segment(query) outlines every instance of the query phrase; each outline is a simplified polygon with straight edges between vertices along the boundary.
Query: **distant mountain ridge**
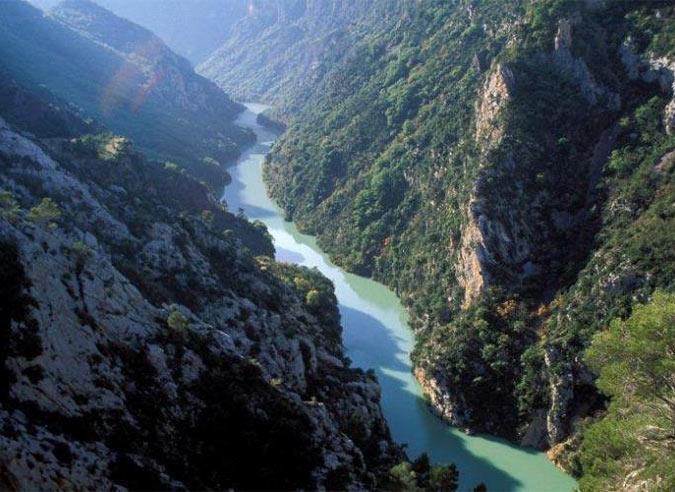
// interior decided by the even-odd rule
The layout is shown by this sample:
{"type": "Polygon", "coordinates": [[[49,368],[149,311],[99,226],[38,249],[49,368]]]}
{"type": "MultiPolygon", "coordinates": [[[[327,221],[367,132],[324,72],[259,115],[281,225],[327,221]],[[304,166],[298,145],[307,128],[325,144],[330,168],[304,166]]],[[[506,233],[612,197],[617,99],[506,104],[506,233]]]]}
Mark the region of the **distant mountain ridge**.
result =
{"type": "Polygon", "coordinates": [[[4,71],[7,76],[29,86],[46,85],[54,94],[80,106],[84,112],[95,117],[111,129],[125,134],[133,139],[138,148],[152,153],[155,157],[175,161],[191,170],[196,176],[221,183],[225,175],[221,165],[237,156],[240,148],[254,140],[251,133],[234,125],[231,120],[243,109],[212,83],[194,73],[188,61],[169,50],[160,39],[142,27],[120,18],[91,2],[84,0],[69,0],[56,7],[47,15],[21,0],[6,0],[0,13],[0,54],[4,71]]]}
{"type": "Polygon", "coordinates": [[[162,56],[173,56],[184,65],[187,61],[178,56],[175,56],[162,40],[149,30],[126,19],[119,17],[92,1],[88,0],[64,0],[47,12],[48,16],[58,19],[81,34],[104,46],[112,48],[116,51],[127,55],[136,54],[144,58],[146,62],[151,62],[156,58],[162,56]],[[144,53],[149,47],[150,51],[144,53]]]}
{"type": "Polygon", "coordinates": [[[172,49],[186,57],[195,65],[201,63],[216,49],[228,39],[235,24],[248,13],[251,0],[163,0],[154,3],[150,0],[97,0],[97,3],[119,15],[150,29],[163,39],[172,49]]]}
{"type": "MultiPolygon", "coordinates": [[[[124,18],[147,28],[159,36],[173,50],[190,60],[195,65],[204,61],[211,53],[225,42],[231,34],[233,26],[249,12],[250,0],[95,0],[97,4],[124,18]]],[[[55,7],[62,0],[29,0],[35,5],[46,11],[55,7]]]]}
{"type": "Polygon", "coordinates": [[[151,90],[157,90],[160,96],[164,96],[164,103],[188,110],[206,112],[215,116],[219,113],[227,115],[240,111],[241,107],[202,77],[194,73],[188,60],[176,54],[167,47],[162,40],[150,31],[125,19],[118,17],[90,0],[65,0],[47,14],[103,47],[111,49],[125,57],[129,63],[138,64],[142,70],[150,71],[150,76],[146,86],[151,90]],[[167,89],[175,89],[174,94],[166,94],[167,89]],[[198,92],[203,91],[203,95],[198,92]]]}
{"type": "Polygon", "coordinates": [[[229,39],[196,68],[199,73],[212,80],[227,92],[244,101],[260,101],[276,106],[273,110],[276,116],[286,120],[306,104],[327,74],[348,55],[353,52],[358,40],[375,27],[387,26],[393,29],[399,21],[406,18],[413,2],[408,0],[251,0],[249,13],[236,24],[229,39]]]}

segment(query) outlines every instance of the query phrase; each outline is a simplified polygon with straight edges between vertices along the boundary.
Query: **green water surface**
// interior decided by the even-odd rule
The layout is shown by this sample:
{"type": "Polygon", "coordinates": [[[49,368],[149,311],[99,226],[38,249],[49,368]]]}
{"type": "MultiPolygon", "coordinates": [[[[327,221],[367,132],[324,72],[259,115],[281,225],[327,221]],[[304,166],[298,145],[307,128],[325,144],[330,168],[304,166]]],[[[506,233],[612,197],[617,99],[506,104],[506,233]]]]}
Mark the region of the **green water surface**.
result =
{"type": "Polygon", "coordinates": [[[242,208],[250,219],[258,219],[265,223],[273,237],[278,260],[317,268],[334,283],[344,327],[343,336],[346,353],[357,367],[375,369],[382,388],[382,408],[396,442],[407,444],[407,453],[412,459],[425,450],[433,462],[455,463],[460,471],[460,490],[470,490],[480,482],[486,482],[489,491],[570,491],[577,488],[576,481],[555,467],[541,452],[513,445],[503,440],[487,436],[469,436],[445,424],[429,412],[419,386],[412,374],[409,355],[414,343],[405,312],[399,300],[392,291],[377,282],[345,272],[334,265],[318,247],[313,237],[299,233],[294,224],[283,221],[283,213],[268,196],[262,178],[262,167],[265,155],[278,135],[256,124],[256,114],[266,107],[249,103],[248,110],[239,117],[239,123],[254,130],[259,142],[245,152],[234,167],[229,169],[234,181],[225,188],[224,198],[232,212],[242,208]]]}

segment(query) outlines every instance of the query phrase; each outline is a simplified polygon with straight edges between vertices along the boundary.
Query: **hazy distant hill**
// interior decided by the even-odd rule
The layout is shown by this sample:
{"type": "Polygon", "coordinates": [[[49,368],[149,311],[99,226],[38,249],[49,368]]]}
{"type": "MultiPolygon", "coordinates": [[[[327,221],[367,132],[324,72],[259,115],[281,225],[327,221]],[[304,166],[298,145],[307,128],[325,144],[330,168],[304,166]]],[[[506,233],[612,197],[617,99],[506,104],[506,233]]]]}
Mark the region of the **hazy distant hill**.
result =
{"type": "Polygon", "coordinates": [[[215,82],[227,92],[241,100],[259,100],[276,106],[276,116],[285,116],[298,110],[313,94],[322,80],[356,45],[355,41],[377,27],[387,26],[392,27],[401,19],[405,19],[411,2],[404,0],[385,0],[378,2],[371,0],[251,0],[249,13],[235,26],[229,39],[197,68],[198,72],[215,82]]]}
{"type": "Polygon", "coordinates": [[[100,0],[96,2],[117,14],[150,29],[159,36],[174,50],[187,58],[194,64],[198,64],[227,40],[235,23],[247,13],[250,0],[191,0],[187,2],[183,0],[164,0],[160,1],[144,0],[100,0]]]}
{"type": "Polygon", "coordinates": [[[135,24],[120,18],[91,2],[84,0],[69,0],[59,5],[48,16],[22,0],[5,0],[0,15],[0,57],[4,70],[20,83],[29,86],[47,86],[54,94],[81,107],[85,113],[94,116],[114,131],[129,135],[138,147],[159,157],[177,161],[204,177],[215,177],[223,172],[213,165],[212,159],[221,163],[238,156],[239,147],[253,139],[250,133],[232,125],[232,119],[242,109],[212,83],[194,73],[188,61],[173,53],[157,36],[135,24]],[[206,157],[209,164],[201,164],[206,157]]]}
{"type": "MultiPolygon", "coordinates": [[[[118,15],[148,28],[160,37],[176,52],[186,57],[194,64],[198,64],[227,40],[235,23],[247,14],[251,0],[95,0],[98,4],[118,15]]],[[[32,3],[46,10],[56,7],[60,0],[31,0],[32,3]]]]}

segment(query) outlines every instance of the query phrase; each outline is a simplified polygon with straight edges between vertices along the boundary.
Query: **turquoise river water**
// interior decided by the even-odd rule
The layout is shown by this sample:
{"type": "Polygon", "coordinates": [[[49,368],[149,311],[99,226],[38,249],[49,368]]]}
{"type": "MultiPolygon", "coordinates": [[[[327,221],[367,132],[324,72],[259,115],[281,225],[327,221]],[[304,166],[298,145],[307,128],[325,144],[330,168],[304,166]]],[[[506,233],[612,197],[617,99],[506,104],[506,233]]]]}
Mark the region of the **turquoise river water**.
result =
{"type": "Polygon", "coordinates": [[[406,443],[408,455],[413,459],[425,450],[433,462],[455,463],[460,471],[460,490],[470,490],[481,481],[486,483],[489,491],[570,491],[577,488],[576,481],[559,470],[538,451],[513,445],[503,440],[487,436],[469,436],[443,423],[428,410],[419,385],[412,374],[409,355],[414,343],[412,332],[408,326],[406,313],[396,295],[386,287],[374,281],[347,273],[332,263],[318,247],[313,237],[299,233],[294,224],[283,221],[283,211],[268,197],[262,178],[262,167],[265,157],[278,135],[256,124],[256,115],[266,107],[249,103],[248,110],[240,115],[238,124],[251,128],[256,134],[258,142],[244,153],[235,166],[229,170],[234,181],[225,188],[224,198],[232,212],[242,208],[250,219],[258,219],[265,223],[273,237],[278,260],[317,268],[334,283],[342,318],[345,352],[357,367],[375,369],[382,388],[382,407],[394,439],[400,443],[406,443]]]}

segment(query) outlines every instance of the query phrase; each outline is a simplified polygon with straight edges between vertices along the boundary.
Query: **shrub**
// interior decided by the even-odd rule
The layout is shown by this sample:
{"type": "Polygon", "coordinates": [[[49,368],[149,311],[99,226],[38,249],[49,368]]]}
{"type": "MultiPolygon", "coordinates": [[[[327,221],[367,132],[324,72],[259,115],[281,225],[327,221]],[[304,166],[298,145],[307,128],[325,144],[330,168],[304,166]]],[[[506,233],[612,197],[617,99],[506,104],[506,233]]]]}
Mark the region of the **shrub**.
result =
{"type": "Polygon", "coordinates": [[[213,225],[214,219],[215,217],[213,212],[209,210],[202,210],[201,214],[201,218],[203,222],[209,226],[209,227],[213,225]]]}
{"type": "Polygon", "coordinates": [[[87,245],[81,241],[76,241],[73,246],[73,251],[76,259],[76,263],[78,271],[81,271],[89,257],[91,253],[87,245]]]}
{"type": "Polygon", "coordinates": [[[437,465],[432,467],[430,475],[430,489],[436,491],[453,491],[458,488],[459,472],[454,464],[447,465],[437,465]]]}
{"type": "Polygon", "coordinates": [[[392,468],[389,473],[387,488],[393,491],[418,491],[422,490],[417,486],[416,474],[412,469],[410,463],[402,462],[392,468]]]}
{"type": "Polygon", "coordinates": [[[580,483],[582,490],[602,490],[631,487],[624,480],[630,476],[635,483],[653,483],[655,490],[672,490],[675,485],[675,457],[672,452],[675,441],[675,312],[675,294],[667,294],[657,291],[649,304],[635,306],[632,314],[627,320],[615,319],[608,330],[596,334],[586,356],[586,361],[599,375],[596,386],[612,399],[606,417],[585,428],[581,459],[584,475],[580,483]]]}
{"type": "Polygon", "coordinates": [[[5,220],[11,223],[16,223],[20,218],[20,213],[21,209],[20,207],[14,198],[13,194],[9,191],[3,190],[5,191],[0,192],[0,217],[5,220]]]}
{"type": "Polygon", "coordinates": [[[57,204],[47,197],[42,200],[40,204],[30,209],[28,216],[28,220],[38,225],[43,226],[47,225],[50,227],[54,227],[57,225],[53,222],[63,214],[57,204]]]}
{"type": "Polygon", "coordinates": [[[387,490],[402,491],[436,491],[451,492],[457,490],[459,478],[459,472],[454,464],[443,465],[439,464],[431,466],[427,453],[423,453],[411,464],[407,462],[402,462],[392,468],[389,473],[387,481],[384,485],[387,490]]]}
{"type": "Polygon", "coordinates": [[[311,289],[307,294],[305,299],[306,303],[309,307],[318,307],[321,303],[321,295],[318,290],[314,289],[311,289]]]}
{"type": "Polygon", "coordinates": [[[253,228],[261,234],[271,242],[275,241],[274,240],[273,236],[270,234],[267,227],[262,221],[258,220],[255,220],[252,222],[253,228]]]}
{"type": "Polygon", "coordinates": [[[186,330],[189,326],[189,320],[182,314],[178,311],[174,310],[169,315],[167,319],[168,326],[172,329],[181,332],[186,330]]]}

